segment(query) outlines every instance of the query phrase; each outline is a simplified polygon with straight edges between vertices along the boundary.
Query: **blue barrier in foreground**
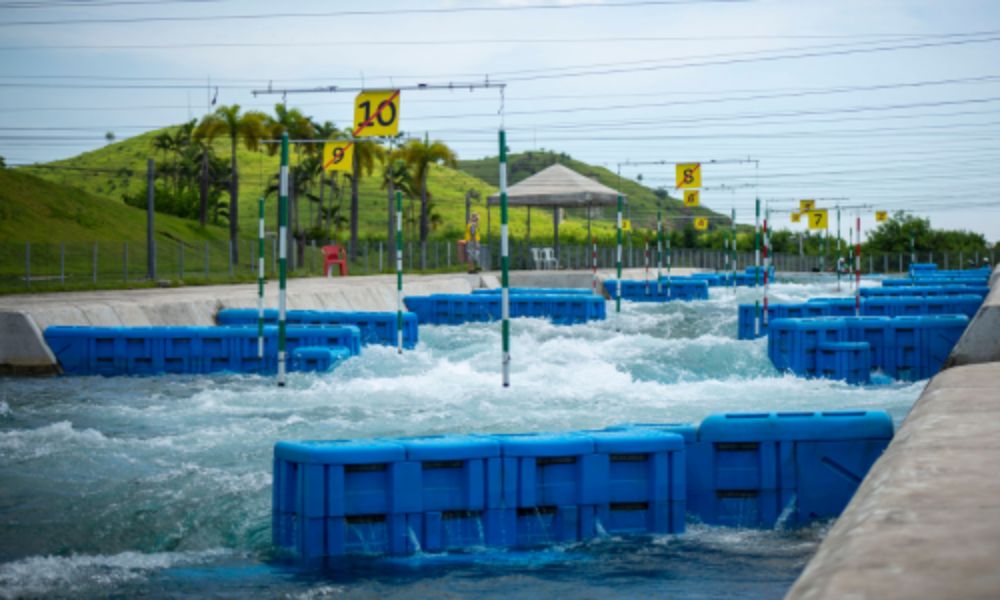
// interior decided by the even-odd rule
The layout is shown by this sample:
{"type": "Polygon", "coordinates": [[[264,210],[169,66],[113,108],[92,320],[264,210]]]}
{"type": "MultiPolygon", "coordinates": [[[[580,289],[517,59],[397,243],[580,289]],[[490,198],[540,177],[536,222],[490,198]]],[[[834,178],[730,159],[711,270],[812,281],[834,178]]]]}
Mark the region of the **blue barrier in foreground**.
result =
{"type": "MultiPolygon", "coordinates": [[[[861,299],[861,316],[910,316],[958,314],[973,318],[984,300],[978,293],[964,295],[934,296],[872,296],[861,299]]],[[[768,322],[780,318],[796,318],[838,316],[855,316],[855,302],[854,298],[814,298],[802,303],[782,303],[768,305],[768,322]]],[[[755,321],[757,317],[757,307],[752,304],[740,304],[738,308],[738,339],[746,340],[767,335],[767,323],[761,322],[759,329],[759,335],[755,335],[755,321]]]]}
{"type": "MultiPolygon", "coordinates": [[[[63,372],[69,375],[153,375],[169,373],[187,374],[225,372],[270,374],[277,371],[277,327],[266,326],[264,358],[258,357],[258,333],[256,327],[79,327],[51,326],[44,331],[45,341],[56,357],[63,372]]],[[[335,352],[324,357],[313,352],[300,354],[299,362],[292,360],[289,366],[301,365],[308,370],[317,370],[325,363],[328,369],[344,358],[358,354],[360,349],[360,331],[354,326],[292,327],[287,328],[286,343],[290,358],[294,358],[295,350],[309,348],[332,348],[335,352]]]]}
{"type": "Polygon", "coordinates": [[[476,547],[527,548],[553,543],[582,541],[603,534],[682,533],[686,512],[706,523],[747,527],[772,527],[779,523],[795,526],[838,515],[892,437],[892,422],[884,411],[725,414],[708,417],[700,426],[664,423],[618,425],[601,431],[473,436],[455,435],[379,440],[280,442],[274,447],[273,543],[310,562],[351,554],[404,554],[476,547]]]}
{"type": "MultiPolygon", "coordinates": [[[[500,294],[435,294],[427,296],[406,296],[403,301],[408,309],[416,314],[421,324],[441,324],[454,325],[470,322],[495,321],[501,319],[500,294]]],[[[592,320],[602,320],[606,318],[605,298],[591,294],[534,294],[520,293],[510,295],[509,305],[511,318],[526,317],[547,318],[555,324],[565,325],[583,323],[592,320]]]]}
{"type": "MultiPolygon", "coordinates": [[[[836,362],[835,357],[823,358],[824,348],[831,352],[847,352],[852,347],[840,344],[844,342],[865,343],[869,348],[870,370],[880,370],[897,379],[913,381],[929,378],[939,371],[970,320],[965,315],[923,315],[925,316],[780,318],[771,322],[768,333],[768,355],[777,370],[792,372],[804,377],[828,377],[850,381],[858,381],[855,364],[848,361],[836,362]]],[[[861,353],[852,360],[861,360],[861,353]]]]}
{"type": "MultiPolygon", "coordinates": [[[[635,302],[665,302],[677,300],[689,301],[694,300],[706,300],[709,296],[709,283],[703,279],[693,279],[678,277],[661,277],[659,289],[655,280],[644,281],[640,280],[620,280],[622,299],[635,302]]],[[[604,280],[604,289],[611,299],[616,298],[619,281],[614,279],[604,280]]]]}
{"type": "MultiPolygon", "coordinates": [[[[288,325],[351,325],[359,328],[362,344],[378,344],[395,346],[397,342],[397,312],[301,310],[290,310],[285,314],[288,325]]],[[[216,322],[221,326],[256,326],[258,317],[257,309],[221,309],[216,316],[216,322]]],[[[414,348],[418,341],[418,319],[414,313],[403,312],[403,346],[409,348],[414,348]]],[[[278,320],[278,309],[264,309],[264,323],[274,325],[278,320]]]]}

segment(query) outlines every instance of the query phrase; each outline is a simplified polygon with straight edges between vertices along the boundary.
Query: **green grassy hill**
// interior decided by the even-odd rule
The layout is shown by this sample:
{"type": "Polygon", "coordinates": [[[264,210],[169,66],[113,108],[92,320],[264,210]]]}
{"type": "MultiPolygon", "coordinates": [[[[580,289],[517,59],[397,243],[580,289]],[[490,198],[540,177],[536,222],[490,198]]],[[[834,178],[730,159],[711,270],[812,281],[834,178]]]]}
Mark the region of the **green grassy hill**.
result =
{"type": "MultiPolygon", "coordinates": [[[[124,209],[122,195],[142,193],[145,185],[146,160],[151,157],[158,161],[170,160],[153,147],[153,139],[164,129],[145,133],[77,156],[38,167],[25,167],[21,169],[54,182],[78,187],[124,209]]],[[[460,162],[460,168],[432,167],[429,182],[435,212],[441,216],[441,224],[432,233],[432,238],[457,238],[464,230],[464,199],[467,191],[476,190],[482,199],[474,201],[473,208],[486,221],[485,197],[496,191],[497,162],[495,158],[460,162]]],[[[238,154],[240,174],[240,226],[243,237],[252,238],[256,233],[257,200],[272,181],[278,169],[278,158],[262,151],[253,152],[240,147],[238,154]]],[[[384,239],[387,226],[387,198],[377,174],[363,179],[360,188],[360,229],[362,239],[384,239]]],[[[532,152],[510,156],[511,181],[516,182],[558,160],[571,168],[613,187],[617,181],[616,175],[607,170],[552,153],[532,152]]],[[[634,226],[649,229],[655,227],[656,192],[634,181],[622,180],[623,191],[629,196],[634,226]]],[[[570,211],[561,223],[560,234],[566,241],[586,239],[586,214],[581,211],[570,211]]],[[[551,212],[534,210],[531,215],[531,237],[542,243],[551,238],[551,212]]],[[[614,210],[606,209],[593,224],[597,237],[611,241],[614,229],[614,210]]],[[[667,217],[697,214],[715,215],[703,207],[690,211],[674,198],[664,198],[663,203],[667,217]]],[[[511,232],[514,237],[524,237],[527,227],[527,209],[510,210],[511,232]]],[[[315,215],[315,204],[302,200],[299,209],[299,226],[309,227],[310,215],[315,215]]],[[[349,186],[345,180],[342,191],[333,201],[343,216],[349,213],[349,186]]],[[[268,229],[274,229],[277,198],[272,194],[266,202],[268,229]]],[[[490,213],[490,235],[499,236],[499,215],[495,207],[490,213]]],[[[228,140],[218,139],[215,150],[219,157],[229,157],[228,140]]],[[[103,235],[121,237],[126,228],[109,226],[103,235]]],[[[408,221],[411,206],[418,212],[420,202],[406,199],[404,205],[408,221]]],[[[347,233],[344,227],[336,236],[346,240],[347,233]]],[[[408,227],[405,234],[410,238],[416,227],[408,227]]],[[[298,159],[293,149],[292,163],[298,159]]],[[[192,224],[192,236],[198,228],[192,224]]]]}
{"type": "MultiPolygon", "coordinates": [[[[0,238],[5,244],[79,242],[110,241],[143,242],[146,234],[146,212],[104,196],[70,186],[68,177],[65,183],[44,179],[20,170],[0,169],[0,238]]],[[[155,222],[158,239],[191,241],[202,240],[214,241],[228,239],[225,228],[210,226],[202,229],[196,222],[157,213],[155,222]]]]}

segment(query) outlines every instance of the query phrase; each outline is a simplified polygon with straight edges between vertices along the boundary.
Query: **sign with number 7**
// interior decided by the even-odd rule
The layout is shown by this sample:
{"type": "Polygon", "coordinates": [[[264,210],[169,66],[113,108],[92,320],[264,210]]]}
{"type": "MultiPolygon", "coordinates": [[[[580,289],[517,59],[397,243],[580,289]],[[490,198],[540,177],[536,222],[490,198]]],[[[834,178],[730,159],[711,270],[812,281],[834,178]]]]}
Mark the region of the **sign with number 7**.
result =
{"type": "Polygon", "coordinates": [[[804,212],[803,214],[807,215],[808,227],[811,230],[824,230],[828,228],[828,213],[827,209],[819,209],[804,212]]]}

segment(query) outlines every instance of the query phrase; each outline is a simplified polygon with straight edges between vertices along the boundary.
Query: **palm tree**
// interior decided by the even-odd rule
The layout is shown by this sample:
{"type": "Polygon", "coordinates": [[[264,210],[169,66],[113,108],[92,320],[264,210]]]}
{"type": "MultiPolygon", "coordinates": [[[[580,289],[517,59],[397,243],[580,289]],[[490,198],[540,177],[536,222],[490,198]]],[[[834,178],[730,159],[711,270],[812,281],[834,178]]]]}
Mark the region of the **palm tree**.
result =
{"type": "Polygon", "coordinates": [[[215,112],[204,116],[195,133],[195,137],[210,142],[220,135],[225,135],[229,137],[231,144],[230,204],[228,213],[233,262],[238,263],[238,176],[237,153],[238,143],[241,138],[246,149],[254,151],[258,149],[260,141],[266,134],[265,125],[267,118],[266,114],[256,111],[251,111],[241,114],[241,108],[237,103],[230,106],[220,106],[215,112]]]}
{"type": "Polygon", "coordinates": [[[387,245],[392,246],[395,235],[395,205],[394,192],[398,191],[408,196],[415,196],[415,181],[409,166],[405,161],[402,148],[398,148],[385,153],[383,159],[382,182],[381,187],[387,191],[387,245]]]}
{"type": "Polygon", "coordinates": [[[352,259],[356,258],[358,242],[359,216],[359,185],[362,175],[371,176],[375,168],[376,161],[384,161],[386,153],[384,148],[374,140],[358,139],[353,143],[353,159],[351,179],[350,226],[350,251],[352,259]]]}
{"type": "Polygon", "coordinates": [[[445,144],[438,140],[431,142],[425,137],[425,141],[411,140],[402,147],[403,155],[407,163],[412,169],[415,182],[420,192],[421,203],[419,237],[421,245],[421,268],[426,268],[426,242],[429,231],[429,214],[427,181],[431,164],[442,164],[453,167],[457,166],[457,160],[453,151],[445,144]]]}

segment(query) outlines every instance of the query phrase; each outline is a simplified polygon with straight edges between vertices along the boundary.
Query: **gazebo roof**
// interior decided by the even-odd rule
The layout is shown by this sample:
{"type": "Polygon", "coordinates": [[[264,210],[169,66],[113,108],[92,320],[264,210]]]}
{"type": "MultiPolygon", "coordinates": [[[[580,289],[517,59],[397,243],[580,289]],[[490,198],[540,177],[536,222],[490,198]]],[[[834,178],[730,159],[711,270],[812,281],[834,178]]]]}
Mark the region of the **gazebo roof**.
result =
{"type": "MultiPolygon", "coordinates": [[[[608,205],[616,204],[618,195],[617,191],[560,164],[554,164],[508,188],[508,205],[515,206],[568,207],[608,205]]],[[[488,197],[488,204],[499,204],[499,193],[488,197]]]]}

